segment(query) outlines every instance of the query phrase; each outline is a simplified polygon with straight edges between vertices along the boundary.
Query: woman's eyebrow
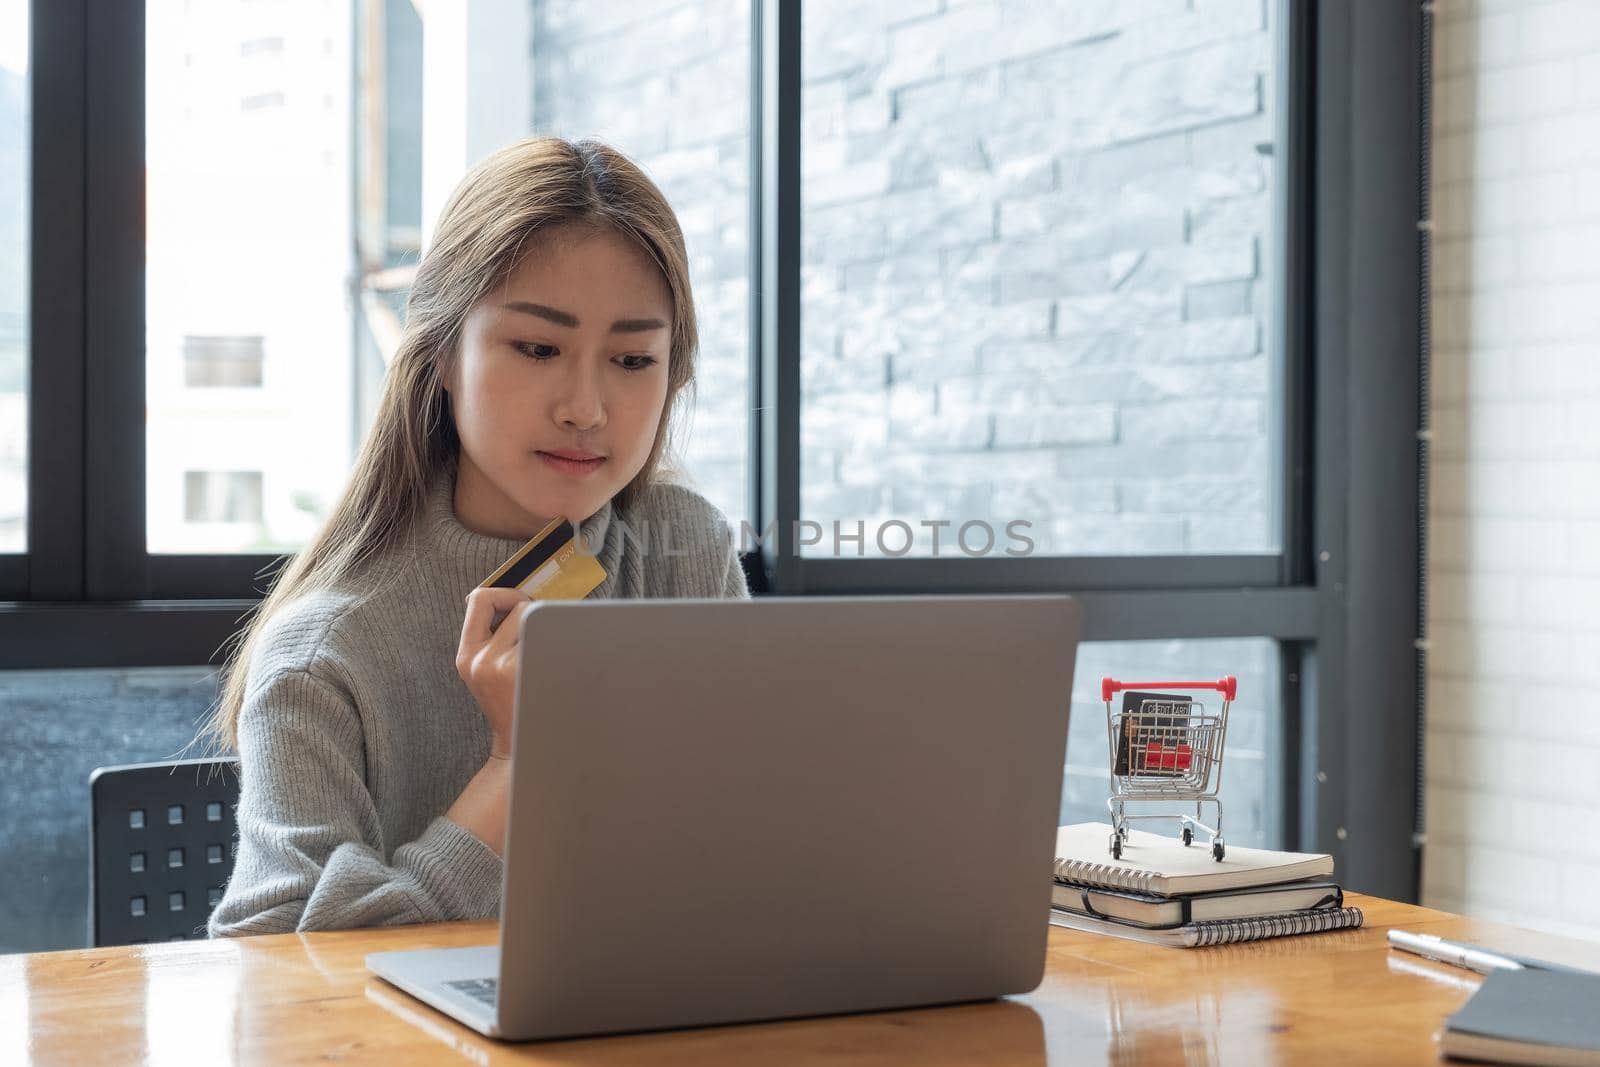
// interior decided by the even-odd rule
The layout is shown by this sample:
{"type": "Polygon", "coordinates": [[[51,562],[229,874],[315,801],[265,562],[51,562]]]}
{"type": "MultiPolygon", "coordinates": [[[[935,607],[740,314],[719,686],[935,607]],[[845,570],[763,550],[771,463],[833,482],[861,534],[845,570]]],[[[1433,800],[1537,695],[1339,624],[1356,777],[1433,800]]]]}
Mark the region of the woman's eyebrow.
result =
{"type": "MultiPolygon", "coordinates": [[[[580,324],[578,318],[570,313],[539,304],[525,301],[514,301],[504,304],[505,309],[521,312],[545,319],[558,325],[570,328],[577,328],[580,324]]],[[[666,329],[668,324],[658,319],[652,318],[619,319],[612,324],[610,333],[635,333],[666,329]]]]}

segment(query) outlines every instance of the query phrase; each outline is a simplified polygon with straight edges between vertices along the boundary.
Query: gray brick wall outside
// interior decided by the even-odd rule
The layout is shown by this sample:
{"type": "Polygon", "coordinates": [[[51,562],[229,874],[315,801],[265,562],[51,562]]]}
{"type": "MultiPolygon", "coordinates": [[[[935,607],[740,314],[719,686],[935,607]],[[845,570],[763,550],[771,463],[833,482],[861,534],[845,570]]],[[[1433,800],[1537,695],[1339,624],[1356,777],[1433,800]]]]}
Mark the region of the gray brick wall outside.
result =
{"type": "MultiPolygon", "coordinates": [[[[897,0],[809,0],[804,23],[803,516],[822,524],[866,522],[866,555],[880,554],[872,533],[887,520],[1028,521],[1037,552],[1110,554],[1256,551],[1275,547],[1269,475],[1266,249],[1270,249],[1273,33],[1265,0],[897,0]]],[[[705,338],[699,404],[687,457],[698,482],[730,516],[745,516],[748,5],[738,0],[623,5],[535,0],[535,127],[543,132],[601,136],[636,157],[662,185],[684,222],[705,338]]],[[[930,551],[931,531],[922,529],[914,552],[930,551]]]]}
{"type": "Polygon", "coordinates": [[[909,519],[1031,520],[1037,552],[1110,554],[1249,551],[1272,548],[1268,492],[1266,289],[1262,266],[1270,209],[1271,121],[1267,84],[1271,31],[1260,0],[1190,3],[1186,0],[860,4],[808,3],[805,42],[805,337],[803,438],[809,461],[801,512],[817,521],[909,519]]]}

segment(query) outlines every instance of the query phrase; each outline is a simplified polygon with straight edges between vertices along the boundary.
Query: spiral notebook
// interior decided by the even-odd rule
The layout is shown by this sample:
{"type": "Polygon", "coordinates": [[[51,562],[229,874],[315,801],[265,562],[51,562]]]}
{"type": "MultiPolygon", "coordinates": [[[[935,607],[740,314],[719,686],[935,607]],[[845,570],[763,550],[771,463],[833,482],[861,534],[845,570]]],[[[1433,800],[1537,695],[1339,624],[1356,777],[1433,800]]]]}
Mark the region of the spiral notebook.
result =
{"type": "Polygon", "coordinates": [[[1169,929],[1154,930],[1051,908],[1050,924],[1092,933],[1101,933],[1150,944],[1188,948],[1212,946],[1360,927],[1365,920],[1362,911],[1355,907],[1295,912],[1263,918],[1207,921],[1169,929]]]}
{"type": "Polygon", "coordinates": [[[1265,885],[1331,876],[1335,864],[1329,854],[1308,854],[1248,848],[1229,844],[1223,861],[1214,860],[1209,849],[1198,844],[1186,847],[1176,838],[1132,829],[1120,860],[1111,858],[1108,846],[1112,828],[1107,824],[1083,823],[1058,828],[1054,874],[1058,881],[1167,897],[1265,885]]]}

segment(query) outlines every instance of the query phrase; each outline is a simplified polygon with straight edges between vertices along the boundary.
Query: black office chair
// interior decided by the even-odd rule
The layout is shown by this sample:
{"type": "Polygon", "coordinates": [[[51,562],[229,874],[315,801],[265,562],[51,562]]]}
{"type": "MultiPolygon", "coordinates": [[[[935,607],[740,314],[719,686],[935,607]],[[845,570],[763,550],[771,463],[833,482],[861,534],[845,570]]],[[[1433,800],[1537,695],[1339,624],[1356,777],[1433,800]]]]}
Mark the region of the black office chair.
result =
{"type": "Polygon", "coordinates": [[[233,866],[236,844],[234,812],[239,792],[237,759],[199,759],[99,768],[90,775],[90,940],[95,947],[205,938],[207,917],[220,900],[233,866]]]}

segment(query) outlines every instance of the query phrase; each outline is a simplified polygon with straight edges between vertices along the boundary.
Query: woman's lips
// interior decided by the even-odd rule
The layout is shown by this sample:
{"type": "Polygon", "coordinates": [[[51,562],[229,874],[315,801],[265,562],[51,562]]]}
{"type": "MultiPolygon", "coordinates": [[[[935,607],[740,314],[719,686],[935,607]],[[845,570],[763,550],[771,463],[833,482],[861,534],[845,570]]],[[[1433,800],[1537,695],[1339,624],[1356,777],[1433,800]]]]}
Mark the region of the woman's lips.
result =
{"type": "Polygon", "coordinates": [[[549,466],[565,474],[580,477],[594,473],[604,464],[605,457],[582,460],[573,459],[549,452],[538,451],[537,456],[549,466]]]}

